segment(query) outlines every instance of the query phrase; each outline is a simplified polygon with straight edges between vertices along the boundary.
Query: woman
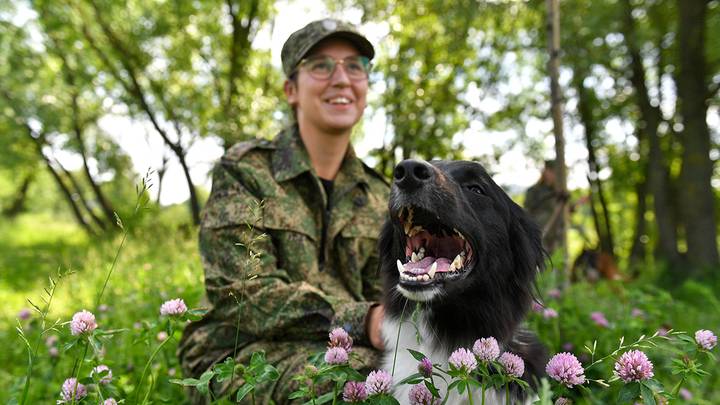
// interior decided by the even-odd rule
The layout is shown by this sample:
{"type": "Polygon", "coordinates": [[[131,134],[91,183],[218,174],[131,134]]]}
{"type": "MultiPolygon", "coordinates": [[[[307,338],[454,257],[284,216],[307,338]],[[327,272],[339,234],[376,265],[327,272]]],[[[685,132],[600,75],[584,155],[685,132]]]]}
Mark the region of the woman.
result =
{"type": "MultiPolygon", "coordinates": [[[[354,348],[371,368],[383,343],[380,332],[383,310],[378,303],[380,288],[376,247],[377,237],[385,215],[388,184],[357,158],[350,143],[352,128],[361,118],[366,105],[370,64],[375,52],[371,44],[348,23],[331,19],[313,22],[291,35],[283,46],[282,61],[286,78],[284,90],[296,121],[272,141],[255,140],[238,144],[229,149],[213,172],[213,185],[200,228],[200,250],[205,271],[207,295],[212,307],[203,319],[188,325],[178,350],[185,375],[196,377],[229,356],[246,365],[254,351],[265,351],[269,361],[280,370],[281,378],[275,383],[257,387],[255,394],[261,403],[285,403],[296,386],[291,377],[304,368],[308,355],[324,349],[331,327],[344,327],[356,343],[354,348]]],[[[241,380],[210,384],[216,396],[230,394],[242,384],[241,380]]],[[[207,399],[193,393],[193,403],[204,403],[207,399]]]]}

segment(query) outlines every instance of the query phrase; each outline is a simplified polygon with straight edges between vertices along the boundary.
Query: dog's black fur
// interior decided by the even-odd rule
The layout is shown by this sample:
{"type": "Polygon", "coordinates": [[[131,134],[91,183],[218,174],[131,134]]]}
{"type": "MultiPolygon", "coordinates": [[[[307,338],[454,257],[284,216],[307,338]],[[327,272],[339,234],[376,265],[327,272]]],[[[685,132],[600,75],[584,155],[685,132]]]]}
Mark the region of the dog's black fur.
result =
{"type": "MultiPolygon", "coordinates": [[[[545,350],[534,335],[519,327],[534,298],[536,274],[543,268],[546,255],[541,246],[541,232],[520,206],[514,203],[492,179],[479,163],[464,161],[431,161],[405,160],[396,167],[389,202],[389,219],[384,226],[380,238],[381,269],[384,280],[386,317],[399,320],[404,310],[406,320],[416,304],[407,296],[434,288],[439,292],[431,299],[420,304],[435,337],[431,347],[449,354],[458,347],[472,348],[474,341],[481,337],[496,337],[502,350],[516,353],[526,361],[524,379],[532,386],[543,373],[547,355],[545,350]],[[444,274],[435,282],[404,282],[397,288],[400,281],[397,261],[408,262],[406,246],[408,238],[403,227],[408,207],[413,207],[415,216],[411,222],[419,224],[425,228],[450,232],[454,228],[462,234],[472,250],[471,259],[462,272],[444,274]]],[[[514,394],[521,395],[515,387],[514,394]]],[[[393,331],[385,331],[389,336],[393,331]]]]}

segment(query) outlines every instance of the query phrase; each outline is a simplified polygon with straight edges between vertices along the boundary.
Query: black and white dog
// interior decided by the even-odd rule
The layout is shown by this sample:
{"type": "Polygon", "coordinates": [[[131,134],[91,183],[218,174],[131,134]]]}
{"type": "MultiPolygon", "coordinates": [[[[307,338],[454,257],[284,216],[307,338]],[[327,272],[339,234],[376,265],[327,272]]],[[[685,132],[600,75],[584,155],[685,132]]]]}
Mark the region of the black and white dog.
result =
{"type": "MultiPolygon", "coordinates": [[[[385,317],[383,332],[386,347],[383,368],[389,371],[394,368],[395,382],[417,372],[418,362],[407,352],[408,348],[422,352],[434,363],[447,369],[449,355],[459,347],[471,348],[477,338],[495,336],[503,351],[514,352],[525,360],[524,379],[532,385],[544,372],[546,352],[535,336],[519,327],[532,302],[535,276],[543,268],[545,255],[541,245],[540,230],[520,207],[511,200],[479,163],[464,161],[433,161],[405,160],[396,166],[389,203],[389,220],[383,228],[379,242],[385,293],[385,317]],[[421,309],[415,327],[400,320],[408,321],[418,302],[421,309]]],[[[504,392],[486,393],[486,404],[505,404],[504,392]]],[[[513,403],[525,402],[530,396],[514,386],[511,393],[513,403]]],[[[402,403],[407,403],[410,386],[404,385],[396,389],[395,396],[402,403]]],[[[459,404],[468,398],[458,398],[456,390],[447,403],[459,404]]]]}

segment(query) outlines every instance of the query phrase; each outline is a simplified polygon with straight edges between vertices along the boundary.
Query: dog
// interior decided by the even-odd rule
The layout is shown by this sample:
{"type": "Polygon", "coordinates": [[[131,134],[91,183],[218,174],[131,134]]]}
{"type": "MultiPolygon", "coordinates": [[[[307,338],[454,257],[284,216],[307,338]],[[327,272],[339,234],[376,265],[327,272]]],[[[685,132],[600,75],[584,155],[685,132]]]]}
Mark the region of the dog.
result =
{"type": "Polygon", "coordinates": [[[622,279],[613,255],[611,253],[603,251],[599,249],[592,249],[584,248],[575,260],[571,268],[571,282],[575,283],[584,280],[593,283],[600,281],[601,279],[618,281],[622,279]]]}
{"type": "MultiPolygon", "coordinates": [[[[535,335],[519,327],[536,295],[535,275],[543,269],[547,255],[541,246],[541,230],[529,217],[492,179],[479,163],[467,161],[438,161],[404,160],[395,167],[389,201],[389,218],[384,225],[379,239],[380,269],[383,278],[385,315],[382,328],[385,345],[383,369],[394,372],[395,382],[417,372],[418,363],[406,349],[412,349],[425,354],[433,363],[447,369],[449,355],[459,347],[471,349],[475,340],[484,337],[495,337],[503,350],[522,356],[525,363],[525,374],[521,377],[533,387],[543,374],[547,358],[546,351],[535,335]],[[411,320],[416,305],[420,310],[411,320]]],[[[490,390],[486,394],[486,404],[505,404],[505,392],[490,390]]],[[[530,395],[514,385],[511,389],[512,404],[530,401],[530,395]]],[[[408,403],[409,385],[400,385],[393,394],[402,403],[408,403]]],[[[467,402],[467,392],[461,398],[453,388],[448,403],[457,404],[467,402]]],[[[442,397],[448,391],[439,386],[442,397]]],[[[479,399],[478,389],[472,396],[479,399]]],[[[435,378],[435,383],[442,383],[442,379],[435,378]]]]}

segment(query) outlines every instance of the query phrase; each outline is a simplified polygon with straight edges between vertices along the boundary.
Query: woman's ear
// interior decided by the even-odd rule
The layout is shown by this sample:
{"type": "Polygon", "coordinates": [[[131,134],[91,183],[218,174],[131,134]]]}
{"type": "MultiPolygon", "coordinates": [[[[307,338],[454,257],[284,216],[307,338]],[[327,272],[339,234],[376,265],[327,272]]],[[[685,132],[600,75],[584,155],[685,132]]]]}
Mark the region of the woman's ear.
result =
{"type": "Polygon", "coordinates": [[[284,85],[284,92],[286,96],[289,106],[293,107],[297,104],[298,98],[298,94],[297,84],[296,80],[285,80],[284,85]]]}

